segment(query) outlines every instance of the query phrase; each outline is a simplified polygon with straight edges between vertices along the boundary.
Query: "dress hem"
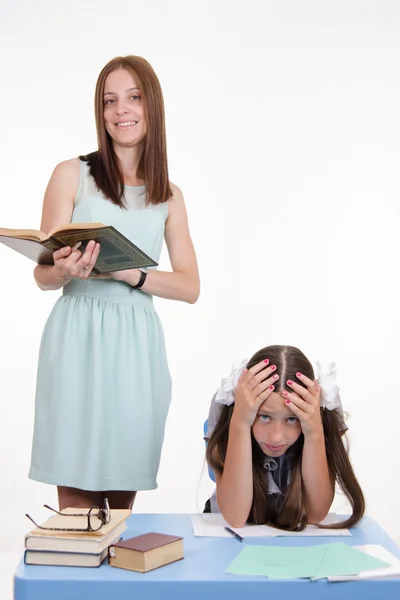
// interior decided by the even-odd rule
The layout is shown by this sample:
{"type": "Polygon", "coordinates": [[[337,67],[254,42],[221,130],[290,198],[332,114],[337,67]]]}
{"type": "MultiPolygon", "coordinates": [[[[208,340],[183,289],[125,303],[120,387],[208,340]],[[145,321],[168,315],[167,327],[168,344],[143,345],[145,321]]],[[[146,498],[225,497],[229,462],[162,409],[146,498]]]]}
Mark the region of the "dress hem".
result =
{"type": "Polygon", "coordinates": [[[79,479],[66,478],[63,476],[54,473],[50,475],[32,467],[28,474],[28,478],[39,482],[52,485],[70,487],[87,491],[96,491],[100,492],[105,491],[149,491],[157,489],[158,485],[156,481],[153,480],[136,486],[128,485],[126,481],[124,483],[115,481],[108,484],[96,484],[93,482],[84,482],[79,479]]]}

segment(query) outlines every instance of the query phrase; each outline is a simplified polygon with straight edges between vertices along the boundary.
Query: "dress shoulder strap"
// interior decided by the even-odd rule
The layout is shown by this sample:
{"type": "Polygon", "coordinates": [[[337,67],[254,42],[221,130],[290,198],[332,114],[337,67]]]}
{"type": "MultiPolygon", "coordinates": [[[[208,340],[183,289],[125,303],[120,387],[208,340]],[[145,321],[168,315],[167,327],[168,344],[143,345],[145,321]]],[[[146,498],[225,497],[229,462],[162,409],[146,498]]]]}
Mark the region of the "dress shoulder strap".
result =
{"type": "Polygon", "coordinates": [[[87,162],[80,160],[80,177],[79,184],[75,198],[74,203],[74,207],[78,206],[82,199],[82,198],[93,195],[100,195],[96,188],[95,182],[90,174],[90,168],[87,162]]]}

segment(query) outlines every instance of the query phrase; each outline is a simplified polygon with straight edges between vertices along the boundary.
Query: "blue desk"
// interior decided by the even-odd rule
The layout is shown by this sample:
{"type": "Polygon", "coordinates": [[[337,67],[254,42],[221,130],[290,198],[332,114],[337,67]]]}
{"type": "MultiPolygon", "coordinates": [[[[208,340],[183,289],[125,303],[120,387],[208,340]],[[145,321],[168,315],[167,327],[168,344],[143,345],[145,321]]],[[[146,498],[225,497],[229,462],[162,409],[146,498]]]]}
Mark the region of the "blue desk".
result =
{"type": "MultiPolygon", "coordinates": [[[[21,561],[15,575],[14,600],[162,600],[166,599],[181,600],[240,600],[256,598],[286,600],[354,600],[354,596],[360,600],[400,600],[400,579],[333,583],[322,580],[313,583],[308,580],[269,580],[263,577],[243,577],[223,573],[231,561],[242,550],[242,545],[236,539],[193,537],[190,515],[134,514],[128,519],[128,528],[124,534],[125,538],[151,531],[184,536],[185,559],[145,574],[141,574],[111,567],[105,564],[98,568],[82,568],[27,566],[21,561]]],[[[339,539],[353,546],[372,543],[383,545],[400,559],[400,549],[371,518],[365,518],[359,527],[352,530],[352,536],[339,539]]],[[[289,545],[303,546],[325,543],[339,538],[252,538],[251,543],[282,546],[289,545]]]]}

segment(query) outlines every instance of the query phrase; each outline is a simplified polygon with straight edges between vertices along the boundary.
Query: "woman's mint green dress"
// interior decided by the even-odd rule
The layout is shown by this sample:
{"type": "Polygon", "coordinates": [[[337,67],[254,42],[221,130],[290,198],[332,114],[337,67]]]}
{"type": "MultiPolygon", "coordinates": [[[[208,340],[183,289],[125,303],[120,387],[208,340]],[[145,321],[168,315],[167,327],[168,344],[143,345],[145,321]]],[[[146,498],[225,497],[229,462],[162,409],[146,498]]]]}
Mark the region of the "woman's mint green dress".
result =
{"type": "MultiPolygon", "coordinates": [[[[157,487],[156,480],[171,395],[171,381],[167,361],[163,331],[151,295],[133,289],[126,283],[113,280],[74,279],[65,286],[49,317],[44,330],[39,355],[32,457],[29,478],[42,482],[88,490],[149,490],[157,487]]],[[[72,218],[73,222],[100,222],[114,226],[158,263],[163,242],[165,222],[168,215],[168,203],[145,206],[145,187],[126,187],[125,192],[128,210],[120,208],[109,201],[97,190],[86,163],[81,162],[81,175],[72,218]]]]}

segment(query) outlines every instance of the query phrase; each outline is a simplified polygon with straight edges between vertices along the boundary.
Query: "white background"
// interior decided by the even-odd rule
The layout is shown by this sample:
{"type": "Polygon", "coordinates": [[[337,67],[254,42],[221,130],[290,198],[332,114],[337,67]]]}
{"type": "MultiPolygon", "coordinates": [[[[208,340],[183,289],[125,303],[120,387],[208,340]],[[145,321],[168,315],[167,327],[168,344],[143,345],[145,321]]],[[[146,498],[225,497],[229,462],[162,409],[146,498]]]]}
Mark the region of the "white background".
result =
{"type": "MultiPolygon", "coordinates": [[[[166,106],[170,177],[184,192],[201,272],[202,294],[195,306],[161,300],[155,301],[164,325],[174,386],[157,491],[138,494],[135,512],[190,512],[200,510],[212,486],[202,471],[204,454],[202,428],[212,394],[234,360],[271,343],[299,345],[312,361],[338,361],[343,404],[350,416],[351,456],[367,499],[369,513],[400,543],[399,496],[399,366],[398,227],[400,109],[400,5],[394,0],[305,0],[299,1],[155,0],[107,2],[100,0],[49,0],[2,2],[0,12],[1,131],[0,140],[1,187],[0,226],[39,228],[43,192],[57,162],[96,149],[93,103],[95,81],[103,65],[116,55],[137,54],[148,58],[161,80],[166,106]]],[[[20,550],[29,524],[23,513],[45,518],[43,503],[56,504],[55,488],[28,480],[38,348],[44,323],[59,293],[39,291],[32,277],[33,263],[1,245],[0,378],[0,504],[1,527],[0,550],[20,550]]],[[[170,268],[165,251],[161,268],[170,268]]],[[[337,509],[346,506],[339,496],[337,509]]]]}

